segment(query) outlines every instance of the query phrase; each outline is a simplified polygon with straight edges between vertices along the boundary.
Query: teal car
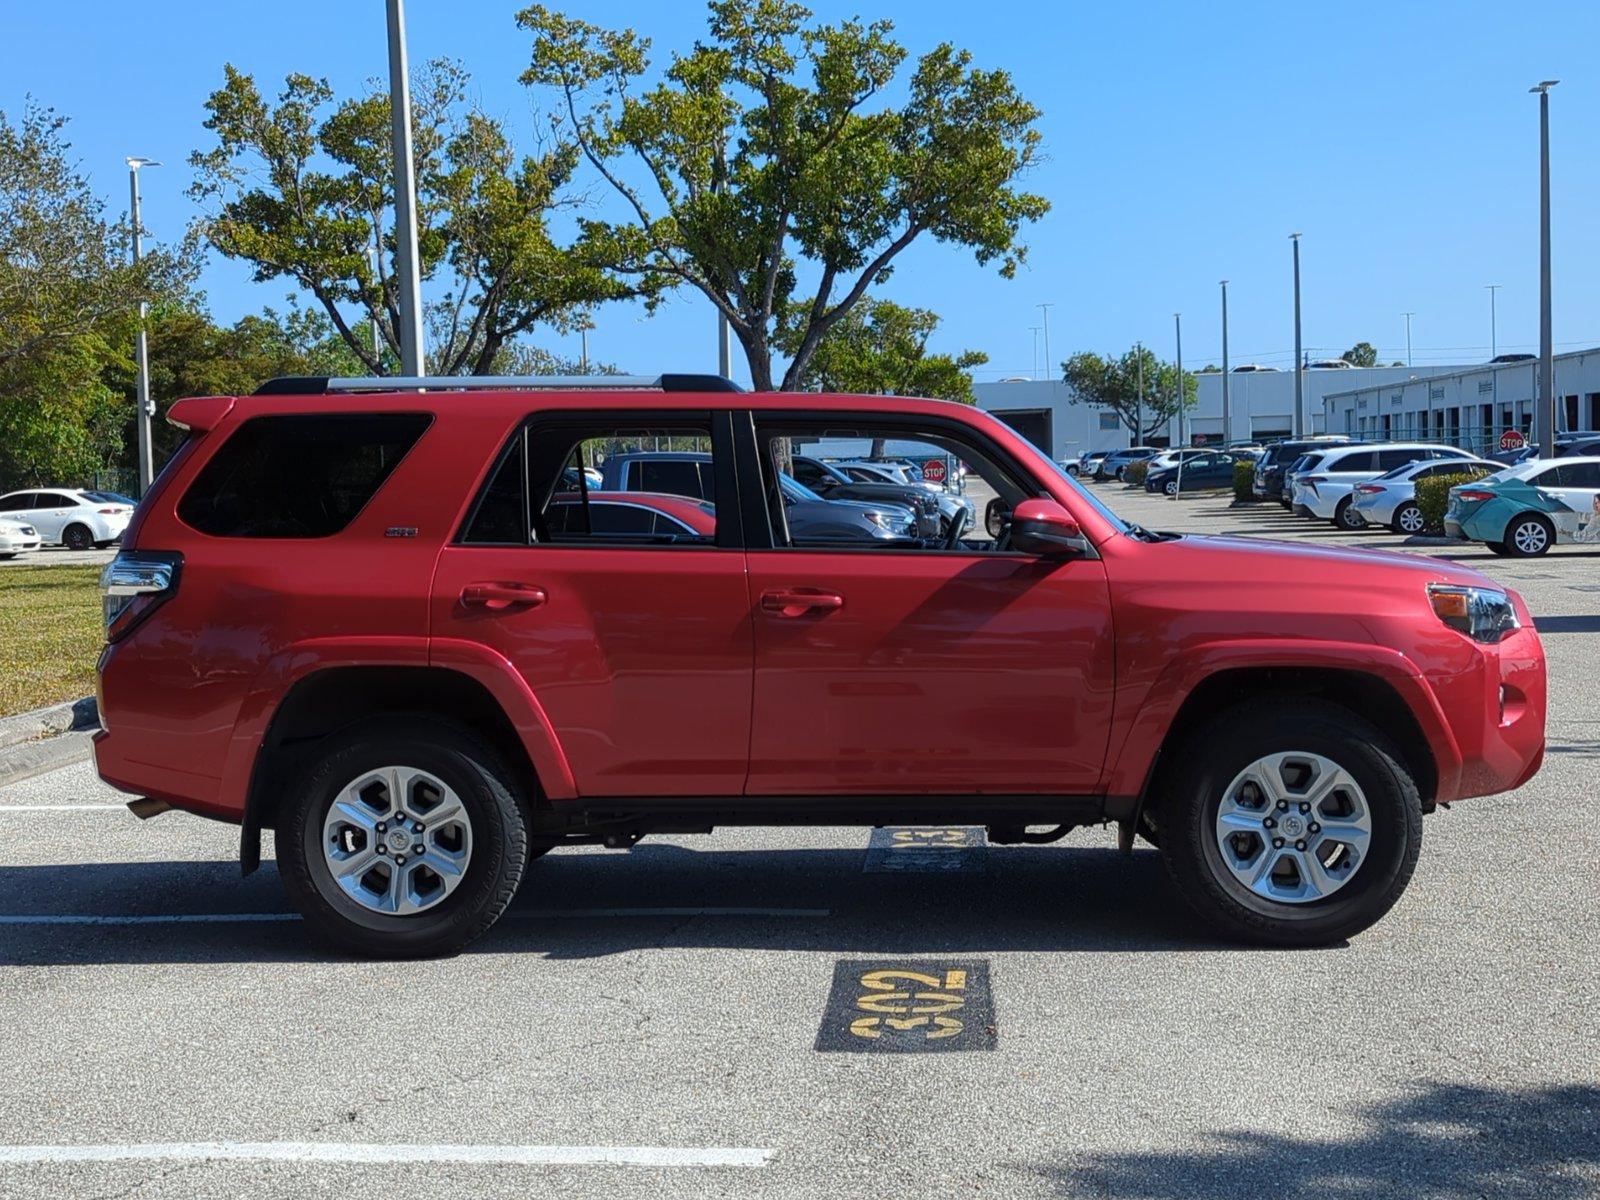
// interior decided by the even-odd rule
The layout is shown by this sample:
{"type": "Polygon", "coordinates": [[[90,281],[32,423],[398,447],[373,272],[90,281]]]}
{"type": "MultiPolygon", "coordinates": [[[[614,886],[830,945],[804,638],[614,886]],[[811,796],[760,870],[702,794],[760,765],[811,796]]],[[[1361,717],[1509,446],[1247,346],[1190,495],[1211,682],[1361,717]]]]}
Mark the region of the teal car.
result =
{"type": "Polygon", "coordinates": [[[1451,490],[1444,522],[1446,535],[1484,542],[1494,553],[1518,557],[1544,555],[1554,544],[1600,544],[1600,456],[1531,460],[1451,490]]]}

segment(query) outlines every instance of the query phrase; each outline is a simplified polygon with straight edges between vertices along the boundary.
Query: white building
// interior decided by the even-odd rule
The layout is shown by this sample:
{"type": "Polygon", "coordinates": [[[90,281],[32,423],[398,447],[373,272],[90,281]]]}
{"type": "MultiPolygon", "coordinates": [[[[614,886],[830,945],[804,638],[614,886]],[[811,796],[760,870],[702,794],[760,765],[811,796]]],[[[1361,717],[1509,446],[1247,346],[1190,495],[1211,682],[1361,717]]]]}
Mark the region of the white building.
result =
{"type": "MultiPolygon", "coordinates": [[[[1321,420],[1329,431],[1369,439],[1440,439],[1485,453],[1498,447],[1500,436],[1511,429],[1528,438],[1532,430],[1534,401],[1538,388],[1538,360],[1450,369],[1424,379],[1380,382],[1325,393],[1321,420]]],[[[1559,355],[1554,360],[1554,389],[1557,400],[1557,431],[1600,430],[1600,348],[1559,355]]]]}
{"type": "MultiPolygon", "coordinates": [[[[975,384],[978,406],[1012,425],[1059,462],[1089,451],[1127,447],[1133,439],[1115,412],[1071,402],[1070,390],[1060,379],[1007,381],[975,384]]],[[[1293,430],[1294,372],[1259,370],[1228,374],[1233,440],[1288,437],[1293,430]]],[[[1463,371],[1458,365],[1408,368],[1388,367],[1310,370],[1303,372],[1304,403],[1310,426],[1307,433],[1345,432],[1343,410],[1330,407],[1327,400],[1356,390],[1369,391],[1463,371]]],[[[1184,441],[1219,443],[1222,439],[1222,374],[1197,374],[1197,404],[1184,418],[1184,441]]],[[[1175,421],[1169,421],[1165,430],[1147,440],[1152,445],[1171,445],[1179,439],[1175,421]]],[[[1420,397],[1425,390],[1419,382],[1410,384],[1420,397]]]]}

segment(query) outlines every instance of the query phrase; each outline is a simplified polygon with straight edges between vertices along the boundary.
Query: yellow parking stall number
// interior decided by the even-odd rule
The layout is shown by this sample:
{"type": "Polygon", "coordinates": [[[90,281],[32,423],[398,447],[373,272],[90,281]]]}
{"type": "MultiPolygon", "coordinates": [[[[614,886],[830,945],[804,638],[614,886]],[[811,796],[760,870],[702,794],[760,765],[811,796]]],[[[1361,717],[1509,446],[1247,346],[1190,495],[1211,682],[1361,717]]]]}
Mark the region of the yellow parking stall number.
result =
{"type": "Polygon", "coordinates": [[[967,971],[957,969],[946,970],[942,976],[907,970],[879,969],[864,973],[859,980],[860,993],[855,1002],[856,1010],[872,1014],[854,1019],[849,1028],[853,1036],[878,1040],[888,1030],[906,1033],[920,1029],[928,1041],[958,1036],[964,1028],[963,1020],[950,1014],[963,1008],[966,1002],[967,971]]]}
{"type": "Polygon", "coordinates": [[[890,845],[891,850],[964,847],[969,844],[967,831],[959,828],[929,829],[906,828],[893,830],[890,845]]]}

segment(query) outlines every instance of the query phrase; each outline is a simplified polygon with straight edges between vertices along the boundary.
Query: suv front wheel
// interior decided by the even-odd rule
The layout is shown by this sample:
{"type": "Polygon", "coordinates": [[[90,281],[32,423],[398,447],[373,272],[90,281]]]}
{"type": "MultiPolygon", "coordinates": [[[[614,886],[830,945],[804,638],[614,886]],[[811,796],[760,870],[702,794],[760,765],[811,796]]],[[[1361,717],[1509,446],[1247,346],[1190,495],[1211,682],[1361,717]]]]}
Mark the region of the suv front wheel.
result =
{"type": "Polygon", "coordinates": [[[1412,777],[1382,732],[1346,709],[1321,701],[1306,699],[1244,705],[1213,721],[1188,740],[1158,802],[1162,854],[1179,889],[1203,916],[1229,937],[1283,946],[1316,946],[1340,941],[1368,928],[1393,906],[1410,880],[1421,845],[1421,802],[1412,777]]]}
{"type": "Polygon", "coordinates": [[[314,935],[352,952],[378,957],[418,957],[454,953],[495,924],[514,895],[530,853],[526,821],[505,767],[489,747],[460,726],[424,718],[397,716],[364,720],[318,745],[318,755],[284,799],[276,830],[279,868],[287,891],[314,935]]]}

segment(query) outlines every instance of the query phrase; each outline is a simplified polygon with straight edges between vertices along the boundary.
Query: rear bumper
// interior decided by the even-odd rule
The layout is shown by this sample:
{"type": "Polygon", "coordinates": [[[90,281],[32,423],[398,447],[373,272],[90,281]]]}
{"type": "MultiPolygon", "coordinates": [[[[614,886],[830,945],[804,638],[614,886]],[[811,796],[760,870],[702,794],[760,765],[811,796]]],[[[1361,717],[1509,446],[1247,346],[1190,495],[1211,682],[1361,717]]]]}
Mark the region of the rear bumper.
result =
{"type": "Polygon", "coordinates": [[[1393,519],[1398,506],[1394,497],[1386,494],[1365,494],[1357,493],[1352,501],[1352,507],[1370,524],[1389,524],[1393,519]]]}

